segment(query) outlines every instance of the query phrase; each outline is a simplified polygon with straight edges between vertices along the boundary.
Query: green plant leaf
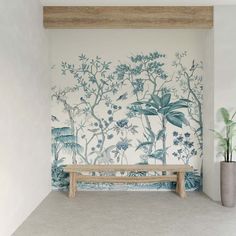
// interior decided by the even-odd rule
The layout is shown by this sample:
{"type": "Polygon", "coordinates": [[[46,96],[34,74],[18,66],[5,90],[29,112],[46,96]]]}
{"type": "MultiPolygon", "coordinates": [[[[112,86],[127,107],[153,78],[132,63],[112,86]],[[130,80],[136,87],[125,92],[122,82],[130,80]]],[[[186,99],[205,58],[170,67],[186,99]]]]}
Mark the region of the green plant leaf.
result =
{"type": "Polygon", "coordinates": [[[230,118],[229,119],[230,115],[227,109],[222,107],[223,108],[219,108],[221,109],[219,110],[223,118],[225,124],[227,124],[228,123],[230,118]]]}
{"type": "Polygon", "coordinates": [[[164,130],[160,130],[157,135],[156,140],[158,140],[164,136],[165,135],[165,131],[164,130]]]}
{"type": "Polygon", "coordinates": [[[213,129],[209,129],[215,133],[216,138],[220,139],[224,139],[223,135],[219,132],[213,129]]]}
{"type": "Polygon", "coordinates": [[[180,128],[182,128],[182,124],[183,124],[182,120],[177,116],[174,116],[170,114],[167,114],[166,119],[167,117],[168,122],[172,123],[171,124],[180,128]]]}
{"type": "Polygon", "coordinates": [[[157,106],[159,108],[160,105],[161,107],[161,100],[159,96],[157,95],[151,95],[151,97],[154,102],[157,106]]]}
{"type": "Polygon", "coordinates": [[[183,101],[188,103],[192,103],[192,101],[188,99],[181,98],[179,101],[183,101]]]}
{"type": "Polygon", "coordinates": [[[183,123],[184,124],[187,125],[189,124],[184,115],[184,113],[180,112],[171,112],[167,114],[166,117],[168,121],[169,122],[173,125],[177,126],[178,127],[182,128],[183,123]]]}
{"type": "Polygon", "coordinates": [[[140,113],[148,116],[153,115],[158,115],[157,111],[154,109],[140,109],[140,113]]]}
{"type": "Polygon", "coordinates": [[[149,157],[157,159],[162,160],[165,152],[163,149],[159,149],[157,150],[152,153],[148,155],[149,157]]]}
{"type": "Polygon", "coordinates": [[[148,103],[144,101],[138,101],[133,103],[131,104],[136,106],[137,105],[142,105],[148,103]]]}
{"type": "Polygon", "coordinates": [[[56,137],[55,140],[65,144],[66,143],[75,143],[76,138],[75,137],[74,135],[64,135],[62,136],[56,137]]]}
{"type": "Polygon", "coordinates": [[[166,115],[169,111],[169,106],[168,106],[161,108],[157,111],[164,115],[166,115]]]}
{"type": "Polygon", "coordinates": [[[60,136],[67,135],[71,135],[72,133],[72,132],[70,127],[61,127],[59,128],[52,128],[51,132],[53,137],[56,138],[60,136]]]}
{"type": "Polygon", "coordinates": [[[152,108],[148,108],[148,107],[145,109],[144,109],[140,106],[141,107],[136,107],[132,109],[136,112],[139,112],[140,114],[149,115],[147,116],[152,115],[157,115],[157,113],[156,109],[152,108]]]}
{"type": "Polygon", "coordinates": [[[166,94],[165,93],[161,99],[161,106],[164,107],[168,105],[170,101],[171,97],[171,94],[169,93],[166,94]]]}
{"type": "Polygon", "coordinates": [[[189,106],[185,103],[187,102],[176,101],[178,102],[170,103],[169,106],[169,111],[171,111],[183,108],[188,108],[189,106]]]}
{"type": "Polygon", "coordinates": [[[150,128],[146,128],[147,132],[148,130],[149,136],[150,136],[152,141],[156,140],[155,139],[155,134],[150,128]]]}
{"type": "Polygon", "coordinates": [[[140,143],[137,147],[136,150],[137,150],[144,146],[151,145],[154,143],[152,142],[142,142],[144,143],[140,143]]]}

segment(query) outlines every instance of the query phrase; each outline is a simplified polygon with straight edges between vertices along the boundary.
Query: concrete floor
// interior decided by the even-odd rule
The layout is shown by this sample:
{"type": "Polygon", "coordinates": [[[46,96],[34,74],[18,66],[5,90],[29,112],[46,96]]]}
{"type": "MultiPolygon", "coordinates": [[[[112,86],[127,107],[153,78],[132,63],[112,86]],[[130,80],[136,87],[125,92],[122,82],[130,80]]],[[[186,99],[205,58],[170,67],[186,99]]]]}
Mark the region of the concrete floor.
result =
{"type": "Polygon", "coordinates": [[[17,230],[13,235],[16,236],[68,236],[130,236],[153,236],[166,235],[170,236],[174,235],[189,236],[236,236],[236,208],[224,208],[218,203],[213,202],[200,192],[188,193],[188,198],[184,199],[180,198],[172,192],[79,192],[75,199],[69,199],[65,193],[59,192],[51,192],[47,198],[42,203],[17,230]]]}

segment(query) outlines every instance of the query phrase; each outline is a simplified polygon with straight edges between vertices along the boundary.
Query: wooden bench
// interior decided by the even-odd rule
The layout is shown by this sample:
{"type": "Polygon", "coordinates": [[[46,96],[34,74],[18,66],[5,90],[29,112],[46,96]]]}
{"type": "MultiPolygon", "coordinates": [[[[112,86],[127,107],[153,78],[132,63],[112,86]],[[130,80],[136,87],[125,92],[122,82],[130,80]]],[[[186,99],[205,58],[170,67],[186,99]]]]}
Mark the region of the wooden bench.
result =
{"type": "Polygon", "coordinates": [[[192,167],[188,165],[67,165],[64,169],[65,172],[69,173],[70,177],[69,196],[71,198],[75,197],[75,195],[77,188],[77,182],[96,183],[146,183],[169,182],[176,182],[176,193],[182,198],[186,197],[185,186],[185,173],[194,171],[192,167]],[[99,176],[95,174],[96,172],[100,174],[100,173],[129,172],[133,173],[136,172],[164,172],[166,175],[141,176],[114,176],[116,175],[108,176],[99,176]],[[86,172],[90,173],[88,176],[81,173],[86,172]],[[93,173],[93,175],[90,174],[93,173]]]}

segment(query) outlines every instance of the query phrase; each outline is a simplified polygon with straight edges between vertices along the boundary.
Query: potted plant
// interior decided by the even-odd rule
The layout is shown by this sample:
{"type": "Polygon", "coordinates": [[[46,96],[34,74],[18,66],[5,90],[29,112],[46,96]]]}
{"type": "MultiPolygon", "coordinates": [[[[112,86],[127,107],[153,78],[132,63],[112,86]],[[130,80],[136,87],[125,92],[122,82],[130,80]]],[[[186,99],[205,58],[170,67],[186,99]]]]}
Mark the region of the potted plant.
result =
{"type": "Polygon", "coordinates": [[[236,162],[233,161],[233,153],[236,149],[233,143],[234,139],[236,136],[236,123],[234,119],[236,112],[231,116],[230,113],[226,108],[220,108],[219,112],[221,116],[224,123],[223,130],[219,132],[215,130],[213,130],[218,140],[219,154],[224,156],[224,161],[220,161],[220,179],[221,199],[222,205],[227,207],[231,207],[235,206],[236,192],[236,162]]]}

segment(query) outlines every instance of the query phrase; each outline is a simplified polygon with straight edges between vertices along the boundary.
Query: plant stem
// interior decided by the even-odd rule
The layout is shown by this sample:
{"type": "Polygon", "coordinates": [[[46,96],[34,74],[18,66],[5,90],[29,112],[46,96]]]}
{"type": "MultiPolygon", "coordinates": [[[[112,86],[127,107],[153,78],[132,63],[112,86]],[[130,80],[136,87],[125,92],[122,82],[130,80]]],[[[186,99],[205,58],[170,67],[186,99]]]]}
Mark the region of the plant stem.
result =
{"type": "MultiPolygon", "coordinates": [[[[162,128],[163,132],[162,141],[163,157],[163,161],[162,159],[163,164],[166,164],[166,120],[165,116],[162,116],[162,128]]],[[[162,175],[166,175],[166,171],[164,171],[163,170],[162,175]]]]}

